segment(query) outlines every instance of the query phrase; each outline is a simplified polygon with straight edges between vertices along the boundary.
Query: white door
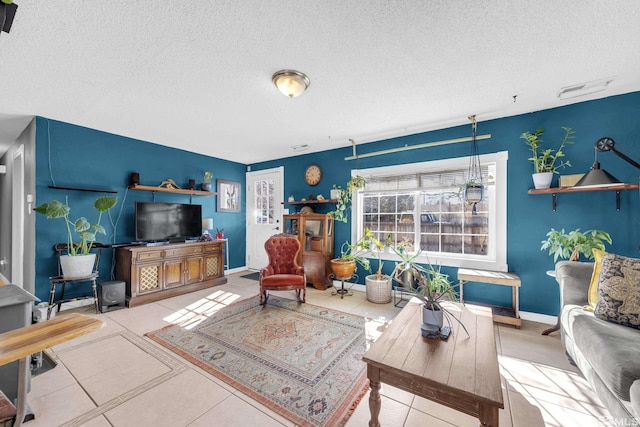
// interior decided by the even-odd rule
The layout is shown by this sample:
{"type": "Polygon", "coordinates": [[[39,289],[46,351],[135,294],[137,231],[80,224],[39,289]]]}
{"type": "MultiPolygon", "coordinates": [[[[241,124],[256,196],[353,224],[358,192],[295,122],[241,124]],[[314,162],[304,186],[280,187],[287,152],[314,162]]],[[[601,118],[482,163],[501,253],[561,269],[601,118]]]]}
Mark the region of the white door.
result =
{"type": "Polygon", "coordinates": [[[284,175],[284,167],[277,168],[252,172],[247,172],[246,180],[247,184],[247,192],[246,213],[247,223],[246,232],[247,254],[246,264],[249,269],[258,270],[268,265],[268,258],[264,249],[264,244],[269,237],[282,231],[282,213],[284,197],[283,181],[284,175]]]}
{"type": "Polygon", "coordinates": [[[12,240],[11,262],[11,283],[22,288],[24,287],[23,278],[24,263],[23,259],[24,255],[24,205],[25,201],[24,192],[24,147],[22,144],[16,151],[13,156],[12,163],[12,240]]]}

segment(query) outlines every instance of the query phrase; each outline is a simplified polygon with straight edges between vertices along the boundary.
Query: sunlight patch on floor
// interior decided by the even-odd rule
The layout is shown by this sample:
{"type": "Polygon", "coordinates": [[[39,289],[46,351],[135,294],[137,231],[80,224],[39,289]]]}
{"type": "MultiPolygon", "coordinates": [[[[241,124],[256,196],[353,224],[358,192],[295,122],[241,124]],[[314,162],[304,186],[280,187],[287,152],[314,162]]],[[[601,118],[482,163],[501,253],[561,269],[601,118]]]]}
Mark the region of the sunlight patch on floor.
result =
{"type": "Polygon", "coordinates": [[[241,296],[231,292],[221,291],[217,291],[209,295],[196,301],[164,318],[163,320],[172,324],[179,324],[186,329],[191,329],[221,309],[231,304],[241,298],[241,296]]]}
{"type": "Polygon", "coordinates": [[[608,413],[593,394],[587,381],[579,374],[554,367],[507,356],[499,356],[499,362],[502,374],[511,390],[515,394],[514,398],[522,398],[532,406],[536,414],[546,426],[592,425],[593,417],[602,418],[608,413]]]}

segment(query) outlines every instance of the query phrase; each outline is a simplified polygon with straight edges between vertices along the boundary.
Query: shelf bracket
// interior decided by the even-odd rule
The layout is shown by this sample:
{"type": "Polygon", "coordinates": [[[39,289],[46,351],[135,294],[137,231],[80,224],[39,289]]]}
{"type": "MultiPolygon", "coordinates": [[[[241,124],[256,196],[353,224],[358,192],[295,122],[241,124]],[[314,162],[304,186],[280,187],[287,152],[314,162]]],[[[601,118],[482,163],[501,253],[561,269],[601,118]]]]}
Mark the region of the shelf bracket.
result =
{"type": "Polygon", "coordinates": [[[552,193],[552,208],[553,212],[556,212],[557,200],[557,193],[553,192],[555,193],[552,193]]]}
{"type": "Polygon", "coordinates": [[[618,189],[616,192],[616,211],[620,211],[620,192],[618,189]]]}

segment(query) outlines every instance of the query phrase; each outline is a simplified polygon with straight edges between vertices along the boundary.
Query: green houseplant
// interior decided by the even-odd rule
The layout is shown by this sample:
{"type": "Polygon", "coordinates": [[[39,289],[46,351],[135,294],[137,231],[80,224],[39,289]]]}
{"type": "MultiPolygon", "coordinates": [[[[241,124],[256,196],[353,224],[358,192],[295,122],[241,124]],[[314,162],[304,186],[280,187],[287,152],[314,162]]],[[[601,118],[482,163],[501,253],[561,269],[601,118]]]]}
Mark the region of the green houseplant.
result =
{"type": "Polygon", "coordinates": [[[211,171],[206,171],[204,174],[203,178],[203,182],[201,185],[201,190],[204,191],[211,191],[212,187],[211,182],[213,175],[211,171]]]}
{"type": "Polygon", "coordinates": [[[345,188],[334,185],[332,190],[336,195],[336,209],[327,213],[332,215],[335,221],[340,221],[346,223],[348,219],[347,212],[350,208],[353,194],[356,190],[364,187],[366,183],[366,179],[362,176],[356,175],[351,178],[347,183],[345,188]]]}
{"type": "Polygon", "coordinates": [[[528,160],[532,162],[534,166],[534,171],[533,180],[536,188],[549,188],[554,173],[558,173],[558,169],[566,167],[571,167],[571,163],[563,159],[565,156],[564,149],[566,145],[574,143],[575,131],[568,127],[562,127],[566,134],[561,138],[561,142],[557,150],[542,147],[542,141],[541,137],[544,132],[544,128],[540,128],[532,132],[525,132],[521,134],[520,138],[524,139],[531,151],[532,155],[528,160]],[[537,174],[545,174],[547,175],[541,176],[537,174]]]}
{"type": "Polygon", "coordinates": [[[392,276],[400,285],[422,301],[423,313],[423,335],[430,337],[438,337],[446,316],[450,324],[452,318],[458,321],[469,337],[468,331],[463,323],[442,305],[442,301],[452,301],[458,299],[457,285],[453,285],[448,275],[441,272],[441,267],[428,263],[426,267],[414,262],[420,252],[420,251],[410,256],[406,255],[402,263],[398,263],[392,276]],[[399,271],[405,273],[409,271],[409,275],[399,275],[399,271]]]}
{"type": "Polygon", "coordinates": [[[370,261],[366,256],[375,245],[373,236],[373,232],[366,227],[363,232],[363,236],[356,242],[352,244],[350,241],[346,241],[341,245],[340,256],[331,260],[331,268],[336,278],[350,278],[353,274],[356,268],[356,264],[360,264],[367,272],[371,273],[371,268],[370,261]]]}
{"type": "Polygon", "coordinates": [[[64,275],[75,277],[79,275],[86,275],[90,274],[95,254],[90,254],[91,249],[98,233],[106,234],[105,230],[100,224],[102,214],[114,207],[117,202],[117,196],[101,196],[96,199],[93,206],[98,212],[97,221],[93,224],[88,221],[86,217],[80,217],[74,221],[69,218],[71,209],[68,205],[57,200],[42,204],[34,209],[35,212],[45,215],[50,219],[62,219],[67,233],[67,247],[68,253],[65,258],[61,258],[61,263],[64,275]],[[69,258],[79,258],[74,263],[83,263],[85,267],[89,269],[87,274],[67,274],[64,270],[70,271],[66,267],[68,262],[74,262],[69,258]],[[74,242],[74,231],[78,235],[79,241],[74,242]]]}
{"type": "Polygon", "coordinates": [[[593,259],[593,249],[605,250],[605,242],[612,245],[612,240],[609,234],[602,230],[588,230],[583,233],[578,229],[566,233],[564,229],[556,230],[552,228],[546,235],[547,239],[543,240],[540,250],[548,250],[550,256],[554,255],[554,262],[557,262],[558,258],[563,259],[568,259],[572,261],[578,261],[581,254],[588,259],[593,259]]]}

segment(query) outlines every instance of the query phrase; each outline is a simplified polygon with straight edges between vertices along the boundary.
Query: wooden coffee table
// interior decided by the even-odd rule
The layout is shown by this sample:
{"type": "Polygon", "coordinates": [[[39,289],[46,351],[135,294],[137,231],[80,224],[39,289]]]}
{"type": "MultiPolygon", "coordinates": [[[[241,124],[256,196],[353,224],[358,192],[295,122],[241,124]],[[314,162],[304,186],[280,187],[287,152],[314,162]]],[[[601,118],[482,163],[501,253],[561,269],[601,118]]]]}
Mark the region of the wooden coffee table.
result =
{"type": "Polygon", "coordinates": [[[369,427],[380,427],[378,416],[381,409],[380,388],[382,382],[439,403],[478,418],[481,426],[498,426],[498,409],[504,409],[502,389],[497,357],[491,308],[446,302],[447,309],[461,319],[469,332],[469,338],[456,320],[452,320],[452,334],[447,340],[422,338],[420,330],[422,319],[421,303],[414,297],[402,310],[387,329],[364,355],[363,359],[367,364],[371,389],[369,401],[371,416],[369,427]]]}

